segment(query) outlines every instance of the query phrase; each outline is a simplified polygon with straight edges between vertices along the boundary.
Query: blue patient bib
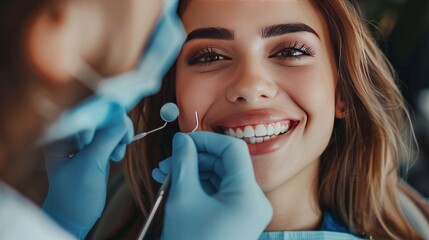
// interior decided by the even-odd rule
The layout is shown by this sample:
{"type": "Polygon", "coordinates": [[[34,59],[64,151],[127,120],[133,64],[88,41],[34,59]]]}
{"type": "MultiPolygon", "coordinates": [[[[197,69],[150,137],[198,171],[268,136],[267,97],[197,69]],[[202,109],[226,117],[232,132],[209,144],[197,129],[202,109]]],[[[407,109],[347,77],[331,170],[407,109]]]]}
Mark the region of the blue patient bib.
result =
{"type": "Polygon", "coordinates": [[[348,233],[339,232],[325,231],[287,231],[283,232],[263,232],[259,239],[260,240],[341,240],[352,240],[363,239],[348,233]]]}
{"type": "Polygon", "coordinates": [[[263,232],[259,238],[259,240],[341,240],[350,240],[365,239],[353,235],[353,232],[345,226],[341,224],[329,213],[325,212],[323,218],[320,230],[308,231],[283,231],[267,232],[263,232]]]}

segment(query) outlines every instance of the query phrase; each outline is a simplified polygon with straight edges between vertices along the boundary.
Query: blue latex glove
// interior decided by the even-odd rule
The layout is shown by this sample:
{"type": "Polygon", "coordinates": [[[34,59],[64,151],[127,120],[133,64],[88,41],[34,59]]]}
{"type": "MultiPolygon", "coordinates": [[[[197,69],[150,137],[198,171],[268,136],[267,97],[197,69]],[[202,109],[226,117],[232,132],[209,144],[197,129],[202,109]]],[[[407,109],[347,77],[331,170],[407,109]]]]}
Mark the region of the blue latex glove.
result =
{"type": "MultiPolygon", "coordinates": [[[[214,171],[214,167],[218,168],[222,167],[218,158],[210,154],[204,153],[198,153],[198,161],[199,177],[201,185],[203,189],[207,194],[211,195],[217,192],[219,188],[221,179],[219,177],[216,173],[222,171],[221,169],[214,171]]],[[[153,179],[162,184],[170,171],[171,173],[171,164],[172,156],[159,163],[159,168],[157,168],[152,171],[152,175],[153,179]]]]}
{"type": "MultiPolygon", "coordinates": [[[[175,240],[196,239],[215,240],[258,239],[272,217],[272,209],[270,204],[255,179],[251,159],[245,142],[228,136],[206,132],[198,132],[187,135],[182,133],[176,134],[173,140],[173,155],[165,164],[171,163],[172,180],[165,210],[165,215],[162,236],[163,240],[175,240]],[[213,188],[207,188],[210,184],[213,188]],[[217,177],[207,177],[211,175],[217,177]]],[[[159,169],[153,172],[154,177],[160,181],[163,177],[163,170],[159,169]]],[[[168,167],[163,167],[163,169],[168,171],[168,167]]]]}
{"type": "Polygon", "coordinates": [[[100,122],[99,129],[93,129],[55,143],[50,146],[45,152],[46,164],[49,183],[49,189],[48,194],[43,206],[44,211],[57,221],[59,224],[82,240],[100,216],[104,208],[106,199],[107,183],[110,165],[108,160],[119,161],[124,157],[127,144],[131,142],[133,137],[133,126],[125,111],[122,107],[117,106],[113,108],[109,115],[108,121],[100,122]],[[68,158],[71,153],[75,153],[74,157],[68,158]]]}

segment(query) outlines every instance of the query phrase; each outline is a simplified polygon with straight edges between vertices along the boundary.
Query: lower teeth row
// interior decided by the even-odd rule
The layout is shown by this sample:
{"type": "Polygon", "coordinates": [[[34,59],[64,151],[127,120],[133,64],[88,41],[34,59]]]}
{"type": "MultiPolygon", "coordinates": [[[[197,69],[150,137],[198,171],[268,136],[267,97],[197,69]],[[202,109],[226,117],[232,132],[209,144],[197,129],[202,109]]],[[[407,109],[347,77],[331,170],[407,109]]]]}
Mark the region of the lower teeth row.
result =
{"type": "Polygon", "coordinates": [[[271,140],[272,139],[278,136],[276,135],[270,135],[272,136],[258,137],[254,137],[244,138],[244,140],[248,143],[254,144],[256,143],[260,143],[271,140]]]}

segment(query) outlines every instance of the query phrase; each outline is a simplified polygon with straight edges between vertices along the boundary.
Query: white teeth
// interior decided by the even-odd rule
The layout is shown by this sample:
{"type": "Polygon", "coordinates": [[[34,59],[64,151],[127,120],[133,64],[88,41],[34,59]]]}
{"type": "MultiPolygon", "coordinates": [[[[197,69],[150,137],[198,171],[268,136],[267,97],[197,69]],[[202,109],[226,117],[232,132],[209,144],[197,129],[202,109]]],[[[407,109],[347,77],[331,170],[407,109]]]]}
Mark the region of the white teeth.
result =
{"type": "Polygon", "coordinates": [[[255,126],[245,126],[243,131],[243,128],[238,128],[234,129],[229,127],[226,131],[225,129],[225,134],[231,136],[245,140],[249,143],[260,143],[266,141],[268,141],[273,138],[280,134],[288,132],[290,128],[290,124],[282,124],[279,122],[273,123],[265,125],[263,124],[258,124],[255,126]]]}
{"type": "Polygon", "coordinates": [[[267,135],[273,135],[274,133],[274,126],[271,124],[269,124],[267,128],[267,135]]]}
{"type": "Polygon", "coordinates": [[[259,137],[267,135],[267,129],[264,125],[260,124],[258,124],[255,129],[255,136],[259,137]]]}
{"type": "Polygon", "coordinates": [[[274,127],[274,133],[275,135],[279,135],[281,131],[281,124],[280,123],[276,123],[274,127]]]}
{"type": "Polygon", "coordinates": [[[289,129],[289,125],[286,125],[284,131],[282,132],[287,132],[289,129]]]}
{"type": "Polygon", "coordinates": [[[232,128],[229,128],[228,133],[227,134],[231,136],[236,137],[236,134],[232,128]]]}
{"type": "Polygon", "coordinates": [[[236,131],[236,137],[239,138],[243,138],[244,136],[243,132],[239,127],[236,131]]]}
{"type": "Polygon", "coordinates": [[[255,136],[255,132],[254,128],[250,126],[246,126],[244,129],[244,137],[251,137],[255,136]]]}

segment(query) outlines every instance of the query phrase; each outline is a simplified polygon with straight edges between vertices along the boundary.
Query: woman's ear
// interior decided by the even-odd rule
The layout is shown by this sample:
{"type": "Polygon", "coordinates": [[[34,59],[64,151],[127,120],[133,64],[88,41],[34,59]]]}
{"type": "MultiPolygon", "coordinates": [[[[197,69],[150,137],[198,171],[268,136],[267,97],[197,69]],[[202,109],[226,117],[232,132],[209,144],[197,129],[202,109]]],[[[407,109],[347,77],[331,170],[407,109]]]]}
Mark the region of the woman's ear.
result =
{"type": "Polygon", "coordinates": [[[70,66],[71,62],[77,51],[76,46],[73,41],[71,25],[66,16],[67,8],[66,1],[44,7],[37,12],[31,20],[24,36],[25,52],[27,58],[32,68],[45,79],[53,83],[67,82],[72,80],[67,70],[70,66]]]}
{"type": "Polygon", "coordinates": [[[343,100],[342,100],[340,96],[337,96],[335,106],[335,117],[338,119],[344,119],[346,114],[345,104],[343,100]]]}

